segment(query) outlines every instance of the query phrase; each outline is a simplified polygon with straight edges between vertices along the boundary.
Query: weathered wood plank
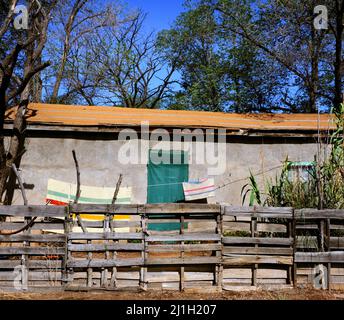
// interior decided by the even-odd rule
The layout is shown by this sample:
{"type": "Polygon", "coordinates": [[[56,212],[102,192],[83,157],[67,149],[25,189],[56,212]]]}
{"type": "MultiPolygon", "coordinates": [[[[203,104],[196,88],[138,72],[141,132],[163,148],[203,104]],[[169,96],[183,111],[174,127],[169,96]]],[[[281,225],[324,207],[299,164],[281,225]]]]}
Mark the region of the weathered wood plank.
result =
{"type": "Polygon", "coordinates": [[[224,215],[231,216],[241,216],[254,217],[275,218],[292,219],[293,217],[293,209],[291,208],[280,208],[258,207],[248,207],[228,206],[224,206],[224,215]]]}
{"type": "Polygon", "coordinates": [[[113,244],[69,244],[68,246],[68,250],[78,252],[96,252],[115,251],[140,251],[144,250],[144,244],[142,243],[137,244],[127,243],[115,243],[113,244]]]}
{"type": "Polygon", "coordinates": [[[344,210],[326,210],[306,209],[298,209],[300,210],[295,210],[295,218],[298,219],[303,220],[305,219],[310,220],[329,219],[333,219],[344,220],[344,210]]]}
{"type": "MultiPolygon", "coordinates": [[[[257,231],[260,232],[277,232],[284,233],[288,230],[287,229],[286,225],[281,224],[263,223],[258,223],[257,226],[257,231]]],[[[250,223],[248,222],[225,222],[224,225],[224,230],[227,231],[244,231],[249,232],[250,230],[250,223]]]]}
{"type": "Polygon", "coordinates": [[[191,233],[187,234],[169,236],[158,236],[160,235],[146,237],[146,241],[149,242],[172,241],[170,242],[177,241],[220,241],[221,239],[221,235],[215,234],[194,233],[191,233]]]}
{"type": "Polygon", "coordinates": [[[219,244],[205,244],[201,245],[197,244],[183,245],[176,245],[170,244],[168,245],[149,245],[147,248],[147,252],[178,252],[183,251],[187,252],[200,251],[214,251],[221,250],[222,246],[219,244]]]}
{"type": "Polygon", "coordinates": [[[83,260],[79,260],[73,259],[68,261],[67,263],[67,267],[72,268],[103,268],[131,266],[138,266],[143,265],[144,260],[141,258],[133,258],[121,259],[117,258],[116,260],[112,259],[103,259],[83,260]]]}
{"type": "Polygon", "coordinates": [[[269,256],[249,255],[231,255],[233,256],[229,256],[223,257],[223,264],[226,265],[239,265],[260,264],[275,264],[292,265],[293,263],[293,257],[287,256],[269,256]]]}
{"type": "Polygon", "coordinates": [[[291,248],[278,248],[258,247],[224,247],[223,251],[223,255],[232,254],[243,254],[274,255],[293,255],[293,249],[291,248]]]}
{"type": "Polygon", "coordinates": [[[20,255],[24,254],[29,255],[46,255],[50,256],[55,255],[64,255],[65,253],[65,249],[61,247],[53,247],[55,248],[49,247],[0,247],[0,254],[7,255],[20,255]]]}
{"type": "MultiPolygon", "coordinates": [[[[112,227],[115,228],[119,228],[138,227],[136,228],[140,227],[140,221],[122,221],[114,220],[112,223],[112,227]]],[[[90,228],[99,228],[99,229],[103,228],[104,223],[102,222],[104,221],[85,221],[84,219],[84,223],[85,227],[90,228]]]]}
{"type": "Polygon", "coordinates": [[[127,233],[123,232],[123,233],[119,232],[115,233],[107,232],[103,232],[105,233],[86,233],[88,234],[80,233],[71,233],[68,235],[68,239],[71,240],[143,240],[144,238],[144,234],[142,233],[127,233]]]}
{"type": "MultiPolygon", "coordinates": [[[[64,225],[63,220],[61,223],[47,222],[35,222],[33,226],[32,225],[31,230],[64,230],[64,225]]],[[[15,230],[19,230],[26,226],[26,224],[21,222],[4,222],[0,223],[0,230],[11,230],[9,231],[15,230]]]]}
{"type": "Polygon", "coordinates": [[[29,217],[64,217],[66,212],[66,207],[58,206],[33,205],[29,206],[15,205],[9,206],[0,206],[0,216],[6,216],[29,217]]]}
{"type": "Polygon", "coordinates": [[[17,234],[19,235],[14,235],[8,236],[4,235],[0,235],[0,242],[21,242],[25,241],[34,242],[47,243],[51,242],[58,243],[64,243],[66,239],[66,236],[64,235],[44,234],[46,235],[25,234],[17,234]]]}
{"type": "Polygon", "coordinates": [[[118,204],[113,205],[83,204],[73,204],[71,205],[70,206],[70,212],[77,214],[77,213],[82,214],[107,215],[105,214],[118,215],[136,215],[140,213],[140,206],[135,204],[118,205],[118,204]]]}
{"type": "Polygon", "coordinates": [[[293,239],[291,238],[261,238],[241,237],[223,237],[222,239],[222,243],[225,244],[251,244],[272,245],[284,245],[289,246],[293,244],[293,239]]]}
{"type": "Polygon", "coordinates": [[[167,204],[148,204],[144,206],[145,213],[150,215],[167,213],[176,214],[183,214],[188,213],[186,214],[194,213],[201,214],[205,213],[206,214],[210,213],[215,214],[220,214],[221,207],[220,205],[212,204],[173,204],[169,203],[167,204]]]}
{"type": "Polygon", "coordinates": [[[330,247],[333,249],[343,249],[344,251],[344,237],[331,237],[330,240],[330,247]]]}
{"type": "Polygon", "coordinates": [[[144,213],[151,215],[158,214],[169,214],[167,213],[176,214],[194,213],[201,214],[210,214],[208,213],[216,214],[220,214],[220,206],[211,204],[173,204],[170,203],[166,204],[142,205],[102,205],[74,204],[70,206],[70,211],[74,213],[84,213],[101,214],[126,215],[134,215],[144,213]]]}
{"type": "MultiPolygon", "coordinates": [[[[28,268],[31,269],[40,269],[44,270],[49,269],[58,269],[62,268],[62,261],[56,260],[29,260],[28,263],[28,268]]],[[[13,269],[16,267],[21,265],[21,260],[0,260],[0,269],[13,269]]]]}
{"type": "Polygon", "coordinates": [[[218,264],[221,262],[221,258],[215,257],[192,257],[176,258],[172,258],[168,257],[170,258],[147,258],[146,261],[146,265],[176,265],[197,264],[218,264]]]}
{"type": "Polygon", "coordinates": [[[311,253],[297,252],[295,255],[295,261],[298,263],[344,263],[344,253],[343,251],[340,251],[336,252],[321,252],[311,253]]]}

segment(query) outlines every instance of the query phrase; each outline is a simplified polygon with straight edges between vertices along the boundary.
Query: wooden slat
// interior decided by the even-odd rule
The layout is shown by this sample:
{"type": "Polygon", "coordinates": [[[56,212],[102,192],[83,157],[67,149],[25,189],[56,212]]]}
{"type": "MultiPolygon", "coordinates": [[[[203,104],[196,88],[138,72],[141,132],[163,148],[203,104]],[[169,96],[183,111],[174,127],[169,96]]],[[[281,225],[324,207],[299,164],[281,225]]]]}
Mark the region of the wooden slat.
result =
{"type": "Polygon", "coordinates": [[[120,215],[136,215],[140,213],[140,208],[144,207],[139,205],[134,204],[118,205],[117,204],[113,205],[109,205],[87,204],[73,204],[71,205],[70,206],[70,212],[77,214],[77,213],[82,214],[107,215],[105,214],[120,215]]]}
{"type": "Polygon", "coordinates": [[[7,236],[3,235],[0,235],[0,242],[21,242],[25,241],[34,242],[48,243],[51,242],[60,243],[64,243],[66,239],[66,235],[59,235],[47,234],[43,235],[27,234],[20,234],[16,235],[7,236]]]}
{"type": "Polygon", "coordinates": [[[221,235],[215,234],[193,233],[195,234],[172,235],[174,236],[162,236],[158,235],[154,236],[150,236],[146,237],[146,241],[149,242],[169,241],[173,242],[174,241],[220,241],[221,239],[221,235]]]}
{"type": "Polygon", "coordinates": [[[141,258],[133,258],[121,259],[117,258],[116,260],[112,259],[101,259],[83,260],[79,260],[73,259],[68,261],[67,263],[67,267],[74,268],[106,268],[115,267],[134,266],[138,266],[143,265],[143,259],[141,258]]]}
{"type": "Polygon", "coordinates": [[[70,211],[74,213],[85,213],[100,214],[104,215],[105,213],[109,214],[118,215],[134,215],[144,213],[151,215],[158,214],[163,214],[167,213],[176,214],[195,213],[200,214],[204,213],[207,214],[211,213],[216,214],[220,214],[220,206],[211,204],[173,204],[170,203],[166,204],[142,205],[102,205],[74,204],[70,206],[70,211]]]}
{"type": "Polygon", "coordinates": [[[291,238],[260,238],[240,237],[223,237],[222,239],[222,243],[227,244],[251,244],[272,245],[284,245],[289,246],[293,244],[293,239],[291,238]]]}
{"type": "Polygon", "coordinates": [[[215,257],[191,257],[177,258],[173,258],[167,257],[169,258],[147,258],[146,263],[148,265],[176,265],[197,264],[217,264],[221,262],[221,258],[215,257]]]}
{"type": "Polygon", "coordinates": [[[53,247],[55,248],[47,247],[0,247],[0,254],[7,255],[20,255],[24,254],[29,255],[64,255],[65,253],[65,249],[63,248],[59,248],[53,247]]]}
{"type": "Polygon", "coordinates": [[[78,252],[96,252],[115,251],[140,251],[144,250],[144,244],[120,243],[115,243],[113,244],[69,244],[68,246],[68,250],[78,252]]]}
{"type": "Polygon", "coordinates": [[[121,232],[115,233],[107,232],[105,233],[86,233],[88,234],[80,233],[71,233],[68,235],[68,239],[71,240],[143,240],[144,238],[144,234],[142,233],[124,233],[126,232],[120,233],[121,232]]]}
{"type": "Polygon", "coordinates": [[[229,256],[223,257],[223,264],[226,265],[239,265],[260,264],[275,264],[292,265],[293,263],[293,257],[291,256],[266,256],[260,255],[262,256],[256,255],[231,255],[233,256],[229,256]]]}
{"type": "Polygon", "coordinates": [[[189,214],[193,213],[202,214],[206,214],[210,213],[215,214],[220,214],[221,206],[214,204],[173,204],[169,203],[167,204],[149,204],[144,206],[145,213],[149,215],[160,214],[166,214],[170,213],[175,214],[185,214],[185,213],[189,214]]]}
{"type": "MultiPolygon", "coordinates": [[[[115,228],[119,228],[136,227],[140,227],[140,221],[118,221],[116,220],[112,222],[112,227],[115,228]]],[[[85,227],[90,228],[103,228],[103,221],[88,221],[84,220],[84,223],[85,227]]]]}
{"type": "Polygon", "coordinates": [[[331,237],[330,240],[330,247],[333,248],[337,248],[344,249],[344,237],[331,237]]]}
{"type": "MultiPolygon", "coordinates": [[[[64,225],[63,220],[61,223],[45,222],[35,222],[33,226],[32,225],[31,230],[64,230],[64,225]]],[[[21,222],[3,222],[1,223],[0,224],[0,230],[19,230],[26,226],[26,224],[21,222]]]]}
{"type": "Polygon", "coordinates": [[[292,219],[293,217],[293,213],[292,208],[280,208],[258,207],[246,207],[228,206],[224,206],[224,215],[231,216],[242,216],[253,217],[276,218],[283,218],[292,219]]]}
{"type": "Polygon", "coordinates": [[[341,252],[323,252],[309,253],[297,252],[295,255],[295,261],[298,263],[344,263],[344,253],[343,251],[341,252]]]}
{"type": "MultiPolygon", "coordinates": [[[[62,261],[56,260],[32,260],[32,259],[28,261],[28,265],[29,269],[40,269],[44,270],[51,269],[60,269],[62,266],[62,261]]],[[[21,260],[0,260],[0,269],[13,269],[18,266],[21,265],[21,260]]]]}
{"type": "Polygon", "coordinates": [[[326,210],[306,209],[301,209],[299,210],[295,210],[295,218],[301,220],[301,221],[305,219],[309,220],[326,219],[333,219],[344,220],[344,210],[326,210]]]}
{"type": "Polygon", "coordinates": [[[291,248],[278,248],[258,247],[224,247],[223,251],[223,255],[232,254],[247,254],[276,255],[293,255],[293,249],[291,248]]]}
{"type": "Polygon", "coordinates": [[[183,251],[187,252],[200,251],[214,251],[221,250],[222,246],[219,244],[205,244],[201,245],[197,244],[183,245],[176,245],[170,244],[168,245],[149,245],[147,248],[147,252],[178,252],[183,251]]]}
{"type": "Polygon", "coordinates": [[[65,217],[66,207],[58,206],[50,206],[40,205],[32,206],[13,205],[11,206],[0,206],[0,216],[6,216],[29,217],[65,217]]]}

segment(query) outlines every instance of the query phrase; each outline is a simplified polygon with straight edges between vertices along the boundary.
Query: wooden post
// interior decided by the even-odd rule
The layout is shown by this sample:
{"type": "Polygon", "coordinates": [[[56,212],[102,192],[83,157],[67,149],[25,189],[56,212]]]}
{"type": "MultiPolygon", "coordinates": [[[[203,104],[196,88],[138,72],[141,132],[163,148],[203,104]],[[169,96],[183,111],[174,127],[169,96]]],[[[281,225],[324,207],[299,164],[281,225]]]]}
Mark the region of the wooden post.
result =
{"type": "MultiPolygon", "coordinates": [[[[93,285],[93,268],[89,268],[91,267],[87,268],[87,285],[90,289],[93,285]]],[[[87,257],[89,264],[92,260],[92,252],[88,252],[87,257]]],[[[92,242],[93,241],[87,240],[87,244],[91,244],[92,242]]]]}
{"type": "MultiPolygon", "coordinates": [[[[22,255],[21,258],[21,264],[22,288],[24,290],[28,290],[29,265],[29,256],[27,255],[22,255]]],[[[15,164],[12,164],[12,169],[18,181],[18,183],[20,187],[23,199],[24,205],[26,206],[28,205],[28,201],[26,195],[24,186],[21,178],[15,164]]],[[[26,235],[30,234],[31,227],[32,225],[32,221],[36,220],[37,216],[33,219],[29,217],[24,217],[24,221],[27,226],[28,227],[23,230],[24,235],[26,235]]],[[[28,241],[24,241],[22,246],[27,247],[31,245],[28,241]]]]}
{"type": "Polygon", "coordinates": [[[144,213],[142,213],[141,218],[141,227],[143,235],[144,235],[144,239],[142,240],[144,244],[144,249],[141,253],[141,256],[143,261],[143,265],[141,266],[140,273],[140,288],[145,291],[147,291],[147,279],[146,281],[147,273],[146,261],[147,259],[147,244],[146,240],[147,232],[147,227],[146,214],[144,213]]]}
{"type": "MultiPolygon", "coordinates": [[[[66,237],[68,242],[67,241],[67,246],[68,251],[67,256],[67,260],[70,261],[72,260],[72,253],[68,248],[72,243],[72,240],[69,240],[69,232],[70,234],[73,230],[74,221],[73,219],[73,215],[70,210],[70,203],[67,208],[68,212],[68,218],[67,229],[67,233],[66,237]]],[[[67,272],[68,280],[69,281],[73,281],[73,269],[71,268],[69,268],[67,272]]]]}
{"type": "Polygon", "coordinates": [[[293,209],[293,213],[292,228],[293,247],[293,285],[296,290],[297,284],[297,267],[296,258],[297,244],[297,240],[296,227],[297,223],[295,215],[295,209],[293,209]]]}
{"type": "MultiPolygon", "coordinates": [[[[326,249],[329,253],[331,250],[331,245],[330,247],[331,237],[331,223],[330,219],[327,219],[326,222],[326,249]]],[[[331,288],[331,262],[327,263],[327,279],[328,289],[330,292],[331,288]]]]}
{"type": "Polygon", "coordinates": [[[62,283],[64,287],[68,284],[68,272],[67,268],[68,256],[68,244],[69,224],[69,211],[67,206],[66,208],[64,224],[65,244],[65,254],[63,258],[62,267],[62,283]]]}
{"type": "MultiPolygon", "coordinates": [[[[184,291],[185,289],[185,269],[184,265],[181,265],[180,270],[180,291],[184,291]]],[[[183,235],[184,233],[184,224],[185,218],[184,220],[184,215],[181,215],[180,218],[180,234],[183,235]]],[[[182,262],[184,259],[184,241],[181,241],[182,251],[181,249],[180,255],[182,262]]]]}
{"type": "MultiPolygon", "coordinates": [[[[287,283],[289,284],[293,284],[293,266],[288,266],[287,269],[287,283]]],[[[288,238],[292,238],[293,232],[293,223],[291,220],[287,222],[287,232],[288,238]]],[[[290,247],[293,248],[293,246],[290,247]]]]}
{"type": "MultiPolygon", "coordinates": [[[[101,287],[105,287],[104,288],[108,287],[108,270],[107,268],[103,268],[102,272],[101,281],[101,287]]],[[[106,214],[103,224],[103,229],[105,234],[106,233],[110,232],[110,215],[108,214],[106,214]]],[[[106,260],[110,259],[110,253],[107,249],[105,252],[105,258],[106,260]]],[[[104,242],[105,244],[109,244],[109,240],[105,240],[104,242]]]]}
{"type": "MultiPolygon", "coordinates": [[[[222,289],[223,275],[223,267],[222,263],[221,263],[216,266],[216,279],[215,283],[219,289],[222,289]]],[[[216,217],[217,226],[216,229],[216,233],[221,235],[222,237],[223,229],[223,222],[222,207],[220,212],[216,217]]],[[[216,251],[216,256],[220,258],[221,261],[222,255],[222,250],[220,251],[216,251]]],[[[221,239],[219,243],[222,244],[222,243],[221,239]]]]}
{"type": "MultiPolygon", "coordinates": [[[[252,270],[252,286],[257,286],[257,274],[258,264],[254,264],[251,270],[252,270]]],[[[252,217],[251,220],[251,237],[255,238],[254,237],[256,236],[257,224],[257,218],[252,217]]],[[[255,244],[255,247],[258,247],[258,244],[255,244]]]]}
{"type": "MultiPolygon", "coordinates": [[[[112,205],[115,205],[118,195],[120,188],[122,182],[123,176],[121,173],[116,184],[116,186],[112,201],[112,205]]],[[[110,282],[110,286],[114,288],[117,288],[117,268],[115,265],[112,269],[112,273],[110,282]]],[[[110,226],[110,232],[115,232],[115,229],[113,225],[114,216],[112,213],[110,216],[109,228],[110,226]]],[[[112,256],[115,261],[117,260],[117,251],[113,251],[113,255],[112,256]]],[[[115,239],[114,243],[118,243],[117,239],[116,241],[115,239]]]]}

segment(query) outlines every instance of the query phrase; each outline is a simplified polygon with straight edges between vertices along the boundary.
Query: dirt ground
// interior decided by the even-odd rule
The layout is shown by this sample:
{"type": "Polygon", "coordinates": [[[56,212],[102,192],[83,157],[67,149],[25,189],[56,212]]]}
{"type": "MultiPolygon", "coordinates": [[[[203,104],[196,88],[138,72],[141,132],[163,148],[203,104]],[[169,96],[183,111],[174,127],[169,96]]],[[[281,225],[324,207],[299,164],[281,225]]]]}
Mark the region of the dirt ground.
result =
{"type": "Polygon", "coordinates": [[[0,293],[0,300],[344,300],[344,291],[326,291],[302,289],[297,289],[295,290],[271,291],[234,292],[229,292],[202,294],[174,292],[146,292],[142,293],[132,292],[67,292],[41,293],[0,293]]]}

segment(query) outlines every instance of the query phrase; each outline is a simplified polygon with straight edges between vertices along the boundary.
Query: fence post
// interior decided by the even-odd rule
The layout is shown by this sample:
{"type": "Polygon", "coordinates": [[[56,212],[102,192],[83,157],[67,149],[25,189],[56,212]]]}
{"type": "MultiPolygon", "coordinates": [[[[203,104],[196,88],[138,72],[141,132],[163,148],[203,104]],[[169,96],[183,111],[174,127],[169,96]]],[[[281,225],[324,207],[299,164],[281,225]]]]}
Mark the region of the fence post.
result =
{"type": "Polygon", "coordinates": [[[141,226],[143,237],[143,241],[142,239],[144,246],[142,253],[141,251],[141,255],[143,262],[143,264],[140,269],[140,288],[145,291],[147,291],[147,279],[146,281],[147,273],[146,261],[147,259],[147,249],[148,251],[146,239],[148,233],[147,232],[147,218],[146,213],[144,208],[143,207],[143,212],[141,212],[141,226]]]}
{"type": "Polygon", "coordinates": [[[296,230],[297,222],[295,213],[295,209],[293,207],[292,212],[292,225],[291,236],[293,239],[293,285],[295,289],[297,286],[297,265],[296,260],[297,242],[297,237],[296,230]]]}
{"type": "Polygon", "coordinates": [[[70,217],[69,212],[69,208],[67,205],[65,208],[64,231],[65,239],[65,253],[63,258],[62,267],[62,283],[65,287],[67,285],[69,280],[68,278],[68,274],[67,265],[69,249],[68,248],[68,235],[70,230],[69,229],[70,217]]]}
{"type": "Polygon", "coordinates": [[[221,246],[221,250],[220,251],[216,250],[216,256],[220,258],[221,262],[215,267],[217,268],[216,273],[216,286],[217,284],[219,290],[222,290],[223,274],[223,266],[222,262],[223,250],[222,240],[223,228],[223,216],[224,206],[221,205],[220,210],[216,217],[217,226],[216,229],[216,233],[220,235],[221,237],[220,242],[221,246]]]}
{"type": "MultiPolygon", "coordinates": [[[[251,236],[253,239],[256,235],[257,227],[257,218],[253,217],[251,217],[251,236]]],[[[252,268],[252,284],[253,286],[257,286],[257,274],[258,264],[254,264],[252,268]]],[[[258,246],[258,244],[255,244],[256,249],[258,246]]]]}
{"type": "MultiPolygon", "coordinates": [[[[185,269],[184,265],[181,265],[180,270],[180,291],[184,291],[185,289],[185,269]]],[[[183,213],[180,217],[180,234],[183,235],[184,233],[184,224],[185,218],[184,220],[184,215],[183,213]]],[[[181,250],[180,255],[182,262],[184,258],[184,241],[181,241],[182,250],[181,250]]]]}
{"type": "MultiPolygon", "coordinates": [[[[332,220],[328,219],[326,221],[326,248],[329,253],[331,250],[331,221],[332,220]]],[[[331,264],[329,261],[327,264],[327,276],[328,290],[331,290],[331,264]]]]}

